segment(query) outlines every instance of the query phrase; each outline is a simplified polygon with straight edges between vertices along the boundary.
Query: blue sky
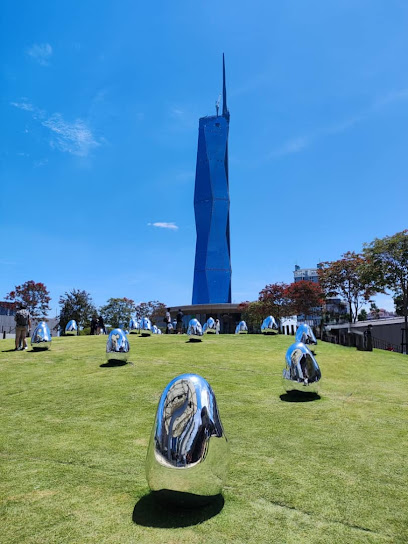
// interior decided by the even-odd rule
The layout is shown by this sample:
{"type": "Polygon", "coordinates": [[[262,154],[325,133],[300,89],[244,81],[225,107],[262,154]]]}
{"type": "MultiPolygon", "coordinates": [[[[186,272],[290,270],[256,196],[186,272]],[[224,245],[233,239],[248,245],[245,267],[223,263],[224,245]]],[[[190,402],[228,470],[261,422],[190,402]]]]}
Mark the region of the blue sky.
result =
{"type": "MultiPolygon", "coordinates": [[[[232,301],[254,300],[266,283],[293,280],[294,264],[310,268],[322,260],[335,260],[348,250],[360,251],[363,243],[407,228],[408,96],[408,3],[396,0],[272,1],[141,2],[123,1],[4,2],[0,26],[1,85],[0,208],[0,299],[17,284],[31,279],[47,284],[55,313],[60,295],[73,288],[88,290],[98,306],[111,297],[130,297],[136,301],[157,299],[171,305],[191,303],[195,242],[193,199],[199,117],[212,113],[222,85],[222,52],[226,55],[230,137],[232,301]]],[[[392,309],[392,302],[381,297],[379,305],[392,309]]]]}

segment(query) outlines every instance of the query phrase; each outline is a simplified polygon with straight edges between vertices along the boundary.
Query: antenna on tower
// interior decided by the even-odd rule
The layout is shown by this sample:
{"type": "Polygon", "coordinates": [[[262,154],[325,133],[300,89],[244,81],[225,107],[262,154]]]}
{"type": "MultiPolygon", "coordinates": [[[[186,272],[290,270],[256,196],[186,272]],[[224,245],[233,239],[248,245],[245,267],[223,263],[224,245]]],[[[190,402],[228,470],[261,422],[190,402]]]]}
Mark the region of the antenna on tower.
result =
{"type": "Polygon", "coordinates": [[[216,115],[218,118],[219,113],[219,109],[221,100],[221,94],[220,94],[215,104],[216,110],[216,115]]]}

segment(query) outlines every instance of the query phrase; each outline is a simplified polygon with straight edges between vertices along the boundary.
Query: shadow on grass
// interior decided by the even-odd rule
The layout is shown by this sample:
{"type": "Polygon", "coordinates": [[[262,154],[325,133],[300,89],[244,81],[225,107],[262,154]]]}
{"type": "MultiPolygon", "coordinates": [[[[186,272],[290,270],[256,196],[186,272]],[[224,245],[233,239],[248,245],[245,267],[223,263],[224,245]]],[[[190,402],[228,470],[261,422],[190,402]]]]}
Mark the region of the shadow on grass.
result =
{"type": "Polygon", "coordinates": [[[189,339],[184,343],[188,343],[192,344],[202,342],[202,340],[201,339],[191,338],[189,339]]]}
{"type": "Polygon", "coordinates": [[[284,394],[280,395],[280,399],[285,402],[296,402],[294,403],[309,402],[319,400],[322,398],[318,393],[310,392],[305,391],[305,392],[294,390],[295,391],[288,392],[284,394]]]}
{"type": "Polygon", "coordinates": [[[6,350],[2,350],[3,353],[8,352],[18,351],[14,348],[6,350]]]}
{"type": "Polygon", "coordinates": [[[222,509],[224,505],[224,499],[221,494],[211,497],[202,497],[187,493],[177,492],[171,492],[163,490],[156,492],[151,492],[140,499],[134,507],[132,518],[133,522],[139,525],[147,527],[164,528],[179,528],[197,525],[217,515],[222,509]]]}
{"type": "Polygon", "coordinates": [[[113,360],[109,360],[111,361],[107,361],[107,362],[100,365],[101,368],[112,367],[119,367],[124,366],[131,363],[125,362],[127,361],[113,360]]]}

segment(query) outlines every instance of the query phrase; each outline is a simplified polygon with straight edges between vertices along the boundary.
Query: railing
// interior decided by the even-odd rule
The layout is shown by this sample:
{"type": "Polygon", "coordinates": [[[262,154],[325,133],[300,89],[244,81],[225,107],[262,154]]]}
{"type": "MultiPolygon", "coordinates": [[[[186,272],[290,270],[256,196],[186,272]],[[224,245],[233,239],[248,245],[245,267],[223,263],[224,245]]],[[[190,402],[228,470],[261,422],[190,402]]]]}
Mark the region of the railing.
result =
{"type": "Polygon", "coordinates": [[[399,345],[391,343],[382,339],[376,338],[377,337],[372,337],[372,341],[373,345],[374,348],[379,349],[396,352],[401,353],[402,353],[402,349],[400,343],[399,345]]]}

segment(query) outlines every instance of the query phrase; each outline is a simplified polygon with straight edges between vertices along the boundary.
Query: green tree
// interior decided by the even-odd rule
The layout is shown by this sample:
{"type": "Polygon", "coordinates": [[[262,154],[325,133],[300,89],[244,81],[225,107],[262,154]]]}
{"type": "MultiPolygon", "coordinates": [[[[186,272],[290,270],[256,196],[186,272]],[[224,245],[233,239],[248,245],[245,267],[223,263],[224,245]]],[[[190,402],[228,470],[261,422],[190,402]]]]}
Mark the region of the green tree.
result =
{"type": "Polygon", "coordinates": [[[108,299],[107,304],[100,308],[100,312],[104,319],[104,321],[112,327],[116,328],[120,326],[128,326],[129,323],[135,308],[133,299],[124,298],[112,298],[108,299]]]}
{"type": "Polygon", "coordinates": [[[239,305],[239,310],[241,313],[241,318],[246,322],[249,329],[258,330],[260,329],[263,319],[270,314],[265,314],[265,308],[263,302],[258,301],[251,302],[247,301],[243,302],[239,305]]]}
{"type": "Polygon", "coordinates": [[[358,315],[358,321],[366,321],[368,316],[367,311],[363,308],[358,315]]]}
{"type": "Polygon", "coordinates": [[[17,305],[22,304],[26,305],[32,317],[35,318],[45,319],[50,310],[49,303],[51,299],[44,283],[37,283],[32,280],[30,280],[21,285],[16,286],[14,290],[8,293],[5,298],[13,302],[17,305]]]}
{"type": "Polygon", "coordinates": [[[165,316],[167,309],[164,303],[157,301],[151,301],[147,302],[142,302],[135,306],[134,310],[136,318],[140,320],[144,317],[146,317],[154,321],[163,320],[165,316]]]}
{"type": "Polygon", "coordinates": [[[96,308],[92,300],[91,295],[84,290],[73,289],[73,290],[64,293],[64,295],[60,296],[59,303],[60,307],[59,322],[59,326],[61,330],[64,330],[68,322],[73,318],[77,323],[78,327],[84,327],[88,326],[93,315],[97,313],[96,308]]]}
{"type": "Polygon", "coordinates": [[[404,230],[393,235],[379,239],[377,238],[370,243],[364,245],[363,251],[367,261],[367,272],[370,277],[375,283],[378,289],[390,289],[393,293],[395,297],[399,297],[402,301],[401,310],[404,317],[405,341],[405,348],[407,347],[408,337],[408,230],[404,230]]]}
{"type": "Polygon", "coordinates": [[[366,262],[362,255],[354,252],[345,252],[340,260],[321,263],[321,267],[318,271],[320,285],[326,296],[339,296],[346,301],[349,309],[349,322],[356,322],[359,311],[362,305],[370,301],[370,298],[378,291],[369,275],[367,275],[365,266],[366,262]]]}

